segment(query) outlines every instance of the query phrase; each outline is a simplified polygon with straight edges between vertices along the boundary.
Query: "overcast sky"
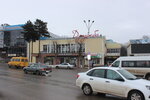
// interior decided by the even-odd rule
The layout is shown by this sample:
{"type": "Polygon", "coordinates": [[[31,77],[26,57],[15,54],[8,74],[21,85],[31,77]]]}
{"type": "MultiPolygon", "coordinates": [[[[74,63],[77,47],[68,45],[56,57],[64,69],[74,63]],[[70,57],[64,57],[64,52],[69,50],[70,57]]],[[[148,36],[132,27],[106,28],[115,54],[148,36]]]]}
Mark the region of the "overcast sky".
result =
{"type": "Polygon", "coordinates": [[[11,25],[22,24],[26,23],[28,20],[35,21],[37,18],[42,20],[48,23],[48,30],[53,33],[57,35],[66,36],[73,36],[72,31],[74,30],[78,30],[80,34],[87,34],[87,29],[85,24],[82,20],[88,20],[95,21],[92,26],[90,31],[92,35],[93,34],[95,30],[99,30],[99,34],[106,36],[106,39],[112,39],[117,42],[123,43],[127,42],[131,39],[135,39],[142,38],[143,35],[150,35],[150,0],[3,0],[1,1],[0,12],[1,12],[0,17],[0,24],[7,23],[11,25]]]}

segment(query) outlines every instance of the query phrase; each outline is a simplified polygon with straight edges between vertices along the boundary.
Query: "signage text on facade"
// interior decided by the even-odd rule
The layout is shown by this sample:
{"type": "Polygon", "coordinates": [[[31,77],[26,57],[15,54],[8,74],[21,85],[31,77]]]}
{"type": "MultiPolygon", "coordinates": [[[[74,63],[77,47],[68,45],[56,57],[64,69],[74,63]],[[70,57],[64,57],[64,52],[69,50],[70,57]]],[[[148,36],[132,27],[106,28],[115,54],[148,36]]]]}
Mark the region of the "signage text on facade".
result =
{"type": "Polygon", "coordinates": [[[78,31],[77,30],[73,30],[72,32],[73,34],[73,38],[81,37],[85,38],[92,37],[100,37],[101,35],[97,33],[99,30],[95,30],[94,33],[95,34],[84,35],[80,35],[78,31]]]}

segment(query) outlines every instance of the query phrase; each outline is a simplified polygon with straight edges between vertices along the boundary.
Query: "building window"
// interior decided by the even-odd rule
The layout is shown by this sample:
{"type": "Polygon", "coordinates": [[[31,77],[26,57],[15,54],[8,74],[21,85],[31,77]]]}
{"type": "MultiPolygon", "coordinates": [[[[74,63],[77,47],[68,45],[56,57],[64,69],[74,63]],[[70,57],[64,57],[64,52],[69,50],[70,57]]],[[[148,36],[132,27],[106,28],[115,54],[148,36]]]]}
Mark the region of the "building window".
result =
{"type": "Polygon", "coordinates": [[[82,44],[82,52],[85,52],[85,44],[82,44]]]}
{"type": "Polygon", "coordinates": [[[93,63],[96,64],[100,64],[100,59],[93,59],[93,63]]]}
{"type": "Polygon", "coordinates": [[[54,44],[51,44],[50,46],[51,52],[49,53],[55,53],[54,49],[55,50],[54,44]]]}
{"type": "Polygon", "coordinates": [[[48,50],[48,45],[43,45],[43,52],[47,52],[48,50]]]}
{"type": "Polygon", "coordinates": [[[57,45],[57,53],[61,53],[61,45],[57,45]]]}
{"type": "Polygon", "coordinates": [[[49,51],[49,53],[78,53],[80,51],[81,52],[85,52],[85,44],[61,44],[53,45],[55,44],[51,45],[43,45],[43,52],[45,52],[49,51]]]}
{"type": "Polygon", "coordinates": [[[107,53],[120,53],[120,49],[107,49],[107,53]]]}
{"type": "Polygon", "coordinates": [[[71,53],[75,53],[75,44],[71,44],[71,53]]]}

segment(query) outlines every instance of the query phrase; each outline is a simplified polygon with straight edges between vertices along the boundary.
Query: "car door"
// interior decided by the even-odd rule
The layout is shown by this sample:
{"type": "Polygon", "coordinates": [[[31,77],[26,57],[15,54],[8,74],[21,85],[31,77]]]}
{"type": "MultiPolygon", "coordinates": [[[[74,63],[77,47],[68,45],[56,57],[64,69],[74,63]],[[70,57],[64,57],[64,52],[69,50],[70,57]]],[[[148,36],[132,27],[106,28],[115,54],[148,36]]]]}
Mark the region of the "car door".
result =
{"type": "Polygon", "coordinates": [[[68,68],[68,64],[66,63],[64,63],[64,68],[68,68]]]}
{"type": "Polygon", "coordinates": [[[105,76],[105,71],[107,70],[103,69],[97,69],[93,70],[93,71],[90,76],[89,78],[89,82],[92,87],[93,90],[97,92],[102,92],[106,93],[107,91],[105,81],[106,81],[105,76]]]}
{"type": "Polygon", "coordinates": [[[32,64],[34,65],[31,65],[28,71],[31,72],[35,72],[38,66],[37,64],[32,64]]]}
{"type": "Polygon", "coordinates": [[[60,64],[61,69],[62,68],[65,68],[65,66],[63,62],[62,64],[60,64]]]}
{"type": "Polygon", "coordinates": [[[120,96],[124,96],[125,92],[126,92],[126,88],[125,81],[116,71],[108,69],[106,72],[106,80],[107,78],[105,85],[106,83],[107,90],[109,94],[112,94],[120,96]]]}
{"type": "Polygon", "coordinates": [[[29,72],[33,71],[32,70],[32,66],[34,65],[31,65],[25,69],[29,72]]]}

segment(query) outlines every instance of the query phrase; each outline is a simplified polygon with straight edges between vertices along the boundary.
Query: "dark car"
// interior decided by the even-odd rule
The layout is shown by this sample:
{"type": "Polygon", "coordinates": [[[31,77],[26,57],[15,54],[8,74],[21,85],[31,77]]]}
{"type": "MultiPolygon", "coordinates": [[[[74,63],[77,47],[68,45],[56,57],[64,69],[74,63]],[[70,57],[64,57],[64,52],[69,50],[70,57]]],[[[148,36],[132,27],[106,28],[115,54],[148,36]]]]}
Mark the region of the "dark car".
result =
{"type": "Polygon", "coordinates": [[[51,72],[52,72],[52,68],[47,65],[39,63],[34,63],[30,65],[31,66],[25,67],[23,69],[23,70],[25,74],[29,73],[33,73],[38,75],[42,75],[47,74],[51,72]]]}

